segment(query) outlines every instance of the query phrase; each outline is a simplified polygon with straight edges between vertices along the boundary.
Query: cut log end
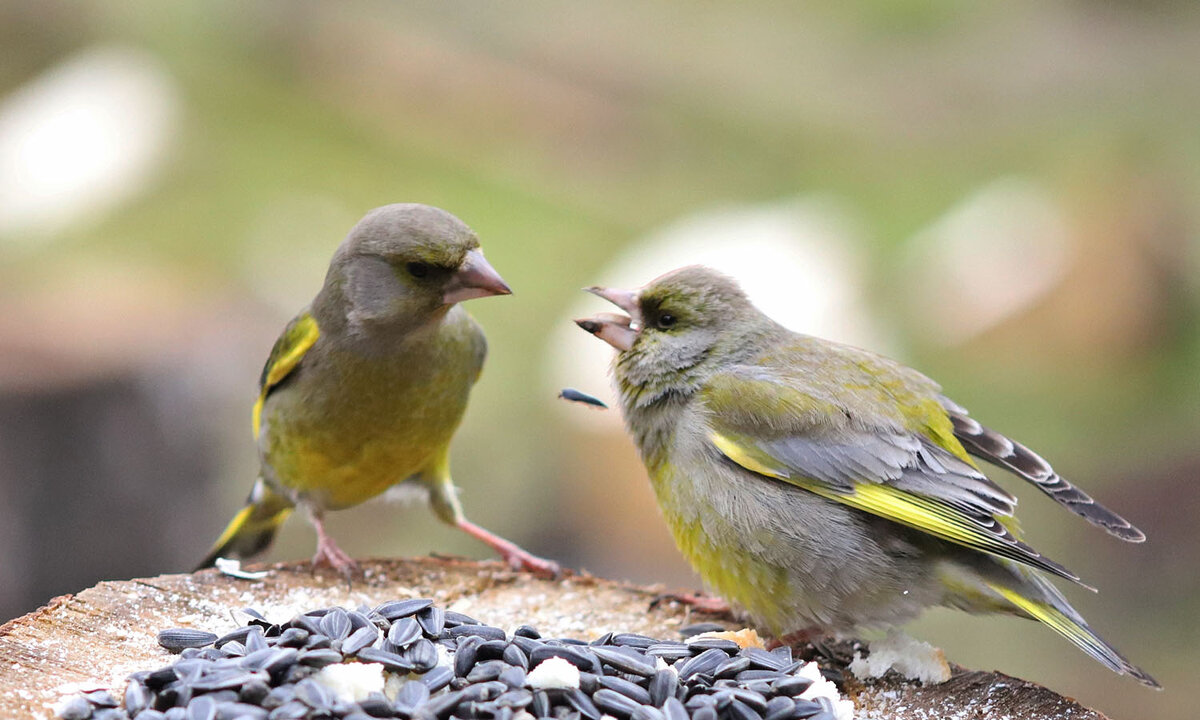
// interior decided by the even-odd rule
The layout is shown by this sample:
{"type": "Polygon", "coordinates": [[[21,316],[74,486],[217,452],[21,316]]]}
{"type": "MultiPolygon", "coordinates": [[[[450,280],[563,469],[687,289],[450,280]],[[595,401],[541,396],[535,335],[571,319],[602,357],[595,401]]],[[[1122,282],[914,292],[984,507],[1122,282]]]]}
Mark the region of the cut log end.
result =
{"type": "MultiPolygon", "coordinates": [[[[56,598],[39,610],[0,626],[0,718],[52,718],[54,705],[73,692],[107,688],[119,697],[129,673],[168,665],[176,658],[157,644],[156,633],[168,627],[190,627],[223,634],[241,623],[230,614],[248,606],[279,622],[307,610],[334,605],[353,607],[409,597],[430,597],[445,608],[464,612],[488,624],[511,629],[523,624],[536,626],[545,636],[592,639],[612,630],[678,640],[680,628],[699,621],[717,621],[733,630],[741,626],[730,619],[695,614],[671,601],[650,606],[663,589],[638,587],[578,574],[547,581],[512,571],[498,563],[436,558],[363,561],[362,574],[351,583],[335,572],[312,571],[308,563],[276,564],[261,582],[229,578],[215,570],[126,581],[105,582],[76,594],[56,598]]],[[[845,692],[855,703],[858,717],[877,719],[1022,717],[1031,720],[1068,717],[1084,720],[1103,720],[1103,716],[1037,685],[1000,674],[956,669],[949,682],[927,686],[890,676],[863,683],[846,672],[845,692]]]]}

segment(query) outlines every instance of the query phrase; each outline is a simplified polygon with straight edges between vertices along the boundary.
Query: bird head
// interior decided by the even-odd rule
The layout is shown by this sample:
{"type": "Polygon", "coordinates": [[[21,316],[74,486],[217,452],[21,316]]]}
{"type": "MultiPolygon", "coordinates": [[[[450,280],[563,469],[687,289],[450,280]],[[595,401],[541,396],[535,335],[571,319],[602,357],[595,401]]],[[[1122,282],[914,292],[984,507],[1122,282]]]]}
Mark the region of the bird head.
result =
{"type": "Polygon", "coordinates": [[[458,302],[475,298],[511,294],[511,289],[485,259],[476,234],[456,217],[440,209],[420,204],[392,204],[372,210],[353,228],[335,254],[326,282],[326,289],[334,290],[345,306],[342,311],[350,322],[355,325],[420,323],[437,316],[458,302]]]}
{"type": "Polygon", "coordinates": [[[613,372],[622,394],[635,393],[645,402],[669,392],[683,392],[695,387],[707,368],[738,353],[742,339],[771,322],[758,312],[732,278],[703,266],[688,266],[661,276],[637,291],[593,287],[586,290],[613,303],[627,314],[604,313],[575,321],[578,326],[618,349],[613,372]]]}

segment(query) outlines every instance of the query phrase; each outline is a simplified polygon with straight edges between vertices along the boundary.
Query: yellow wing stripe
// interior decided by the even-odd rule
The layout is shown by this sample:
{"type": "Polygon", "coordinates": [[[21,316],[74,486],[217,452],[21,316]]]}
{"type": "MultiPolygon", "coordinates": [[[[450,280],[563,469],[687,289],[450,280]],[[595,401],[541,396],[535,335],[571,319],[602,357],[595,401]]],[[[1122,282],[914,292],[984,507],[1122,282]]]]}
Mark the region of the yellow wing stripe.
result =
{"type": "Polygon", "coordinates": [[[254,405],[252,415],[253,438],[257,439],[260,433],[263,407],[270,390],[292,372],[319,337],[319,328],[314,318],[310,315],[304,314],[297,318],[284,332],[273,349],[261,382],[260,393],[254,405]]]}
{"type": "Polygon", "coordinates": [[[1118,665],[1107,659],[1110,652],[1108,648],[1102,643],[1088,630],[1053,606],[1024,597],[1015,591],[997,584],[986,583],[986,585],[1016,607],[1070,641],[1118,672],[1123,672],[1118,665]]]}
{"type": "Polygon", "coordinates": [[[908,526],[956,544],[1032,565],[1077,582],[1078,578],[1051,561],[975,527],[969,519],[957,516],[953,509],[943,504],[884,484],[870,483],[855,484],[849,491],[842,491],[768,465],[763,455],[727,436],[715,431],[709,434],[710,440],[726,457],[747,470],[792,484],[825,498],[908,526]]]}
{"type": "Polygon", "coordinates": [[[880,484],[858,484],[848,493],[836,492],[818,483],[808,482],[780,470],[769,467],[746,451],[742,445],[719,433],[714,432],[709,435],[714,445],[731,460],[750,471],[803,486],[807,490],[826,498],[899,522],[959,544],[977,547],[994,545],[1004,547],[1003,543],[986,543],[987,538],[956,518],[947,510],[937,504],[914,495],[880,484]]]}

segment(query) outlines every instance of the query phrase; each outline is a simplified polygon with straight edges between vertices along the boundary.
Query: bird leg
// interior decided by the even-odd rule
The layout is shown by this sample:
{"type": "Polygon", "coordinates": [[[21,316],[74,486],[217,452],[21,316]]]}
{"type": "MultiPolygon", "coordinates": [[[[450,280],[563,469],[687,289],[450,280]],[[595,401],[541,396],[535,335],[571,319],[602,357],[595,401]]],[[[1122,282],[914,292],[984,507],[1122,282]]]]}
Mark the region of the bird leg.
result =
{"type": "Polygon", "coordinates": [[[312,559],[313,568],[326,564],[348,578],[358,565],[349,555],[339,548],[330,535],[326,532],[321,514],[312,509],[308,509],[308,516],[317,534],[318,540],[317,549],[312,559]]]}
{"type": "Polygon", "coordinates": [[[491,548],[511,567],[516,570],[525,570],[544,577],[556,577],[561,571],[559,565],[555,562],[532,555],[515,544],[475,524],[464,518],[460,517],[455,522],[455,526],[462,531],[486,544],[491,548]]]}
{"type": "Polygon", "coordinates": [[[653,609],[667,601],[674,601],[695,611],[715,615],[732,615],[732,607],[720,597],[696,593],[664,593],[656,596],[651,602],[649,609],[653,609]]]}

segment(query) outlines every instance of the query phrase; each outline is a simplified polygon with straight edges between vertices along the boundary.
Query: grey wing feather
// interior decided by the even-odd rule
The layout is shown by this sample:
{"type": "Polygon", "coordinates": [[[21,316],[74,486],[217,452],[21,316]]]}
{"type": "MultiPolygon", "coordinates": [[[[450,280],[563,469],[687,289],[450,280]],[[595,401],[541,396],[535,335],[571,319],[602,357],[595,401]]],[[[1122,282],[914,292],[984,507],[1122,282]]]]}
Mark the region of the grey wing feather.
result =
{"type": "Polygon", "coordinates": [[[913,494],[935,500],[950,508],[977,528],[1003,542],[1004,548],[993,553],[1049,572],[1087,587],[1076,575],[1015,537],[996,516],[1011,516],[1015,510],[1016,498],[992,482],[972,466],[922,437],[898,433],[877,432],[872,434],[855,434],[838,441],[825,437],[794,435],[759,442],[759,446],[772,457],[807,478],[821,482],[838,492],[851,493],[855,483],[870,482],[884,483],[913,494]]]}
{"type": "Polygon", "coordinates": [[[1026,447],[984,426],[968,416],[966,410],[944,397],[943,404],[952,420],[956,436],[970,454],[1006,469],[1036,486],[1056,502],[1118,538],[1130,542],[1143,542],[1146,536],[1128,521],[1097,502],[1093,498],[1058,475],[1047,461],[1026,447]]]}
{"type": "Polygon", "coordinates": [[[796,435],[760,443],[772,456],[795,468],[802,468],[806,476],[848,493],[856,482],[884,482],[903,490],[972,510],[977,513],[1012,515],[1016,504],[1015,498],[968,464],[923,438],[901,433],[875,433],[870,435],[855,434],[840,442],[825,438],[796,435]]]}

